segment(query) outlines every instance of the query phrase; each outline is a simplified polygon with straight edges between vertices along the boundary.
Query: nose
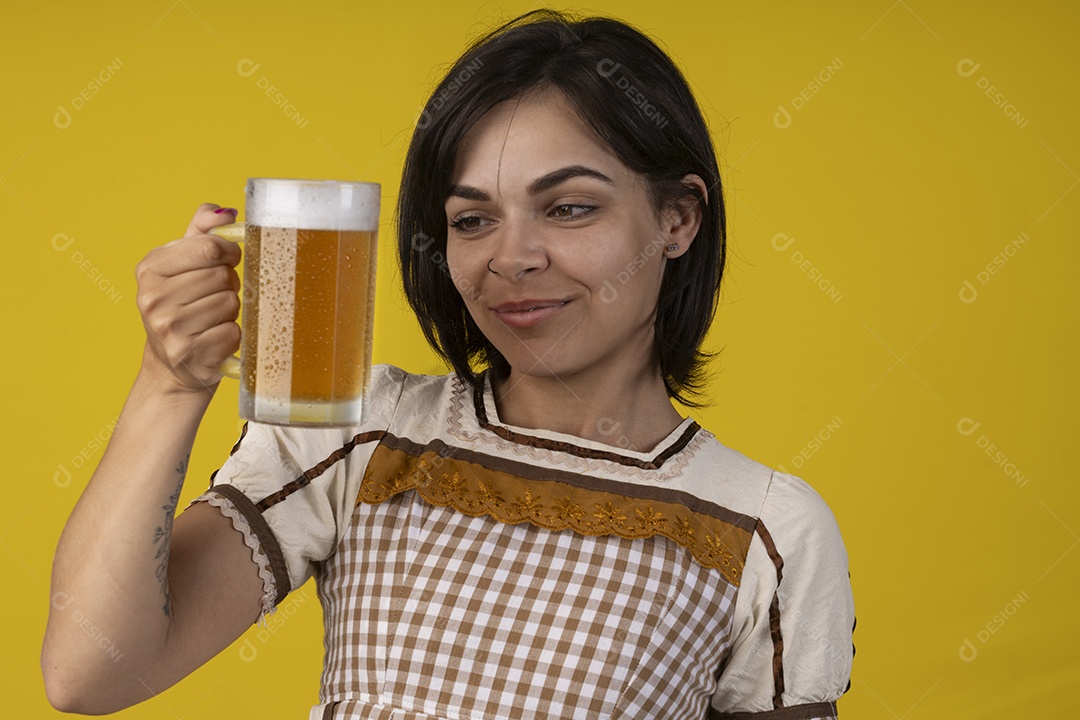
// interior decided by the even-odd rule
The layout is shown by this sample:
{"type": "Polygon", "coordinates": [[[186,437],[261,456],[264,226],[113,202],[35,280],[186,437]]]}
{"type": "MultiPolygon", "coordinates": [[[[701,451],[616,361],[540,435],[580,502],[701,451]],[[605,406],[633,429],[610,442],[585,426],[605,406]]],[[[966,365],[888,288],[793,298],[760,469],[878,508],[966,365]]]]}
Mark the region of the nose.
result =
{"type": "Polygon", "coordinates": [[[488,268],[492,272],[507,280],[515,281],[545,269],[549,261],[541,239],[541,233],[531,227],[528,219],[508,216],[503,218],[497,231],[488,268]]]}

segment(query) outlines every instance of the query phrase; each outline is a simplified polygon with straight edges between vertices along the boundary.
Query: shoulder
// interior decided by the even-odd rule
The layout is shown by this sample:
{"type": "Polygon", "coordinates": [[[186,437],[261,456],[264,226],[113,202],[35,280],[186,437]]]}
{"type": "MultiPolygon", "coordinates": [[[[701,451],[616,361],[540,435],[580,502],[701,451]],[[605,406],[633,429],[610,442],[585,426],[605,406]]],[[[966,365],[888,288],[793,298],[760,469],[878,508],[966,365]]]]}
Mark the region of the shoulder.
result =
{"type": "Polygon", "coordinates": [[[365,417],[369,416],[368,409],[373,420],[377,418],[384,420],[384,427],[389,425],[392,417],[403,412],[431,412],[437,408],[439,402],[449,396],[462,381],[453,374],[434,375],[413,373],[391,364],[378,364],[373,366],[365,400],[370,405],[365,410],[365,417]]]}
{"type": "Polygon", "coordinates": [[[701,429],[705,436],[701,449],[696,455],[689,473],[691,482],[702,486],[695,494],[703,497],[712,496],[723,506],[748,517],[755,526],[755,533],[765,545],[775,545],[783,555],[794,555],[806,551],[824,551],[847,562],[837,522],[828,504],[816,490],[802,478],[776,470],[724,444],[708,431],[701,429]]]}
{"type": "Polygon", "coordinates": [[[427,422],[445,413],[455,393],[461,394],[466,383],[453,373],[436,375],[412,373],[393,365],[382,364],[373,366],[367,400],[370,404],[372,420],[378,422],[382,429],[401,425],[412,426],[416,421],[427,422]]]}
{"type": "Polygon", "coordinates": [[[722,442],[712,433],[703,427],[698,430],[699,438],[693,444],[692,458],[684,473],[685,480],[693,493],[699,497],[709,499],[730,510],[753,519],[758,518],[769,493],[774,472],[770,467],[747,456],[722,442]]]}
{"type": "Polygon", "coordinates": [[[805,576],[804,580],[824,583],[828,577],[833,580],[837,590],[848,588],[848,556],[838,523],[830,507],[817,491],[801,478],[774,470],[758,523],[758,534],[784,562],[788,574],[795,572],[805,576]]]}
{"type": "Polygon", "coordinates": [[[761,713],[761,717],[772,717],[771,707],[789,707],[801,717],[834,717],[818,704],[835,702],[848,688],[853,654],[854,607],[846,553],[834,515],[821,495],[800,477],[771,470],[736,598],[733,626],[734,639],[728,666],[720,679],[713,700],[713,709],[724,712],[761,713]]]}
{"type": "Polygon", "coordinates": [[[839,535],[839,529],[832,511],[820,494],[807,482],[800,477],[772,470],[769,483],[759,517],[764,524],[771,529],[782,530],[786,534],[803,529],[813,529],[820,533],[839,535]]]}
{"type": "Polygon", "coordinates": [[[377,364],[372,366],[369,392],[386,397],[393,396],[399,400],[408,394],[410,401],[426,396],[437,396],[449,391],[462,381],[453,373],[435,375],[431,374],[412,373],[392,364],[377,364]]]}
{"type": "Polygon", "coordinates": [[[841,618],[839,626],[851,628],[852,603],[847,553],[838,524],[831,509],[822,497],[804,479],[774,470],[755,530],[758,550],[751,554],[758,573],[770,578],[768,585],[779,584],[778,592],[782,608],[786,607],[789,618],[796,620],[810,612],[806,604],[818,606],[813,612],[821,612],[828,608],[831,617],[841,618]]]}
{"type": "Polygon", "coordinates": [[[727,487],[727,494],[735,496],[732,508],[758,519],[770,527],[776,525],[835,525],[835,519],[825,500],[809,483],[797,476],[781,472],[726,445],[703,427],[704,441],[696,463],[699,469],[705,469],[711,480],[727,487]]]}
{"type": "Polygon", "coordinates": [[[392,365],[380,365],[375,367],[388,378],[393,378],[400,386],[403,400],[416,401],[427,399],[433,399],[453,391],[454,387],[463,383],[454,373],[440,374],[431,374],[411,373],[392,365]]]}

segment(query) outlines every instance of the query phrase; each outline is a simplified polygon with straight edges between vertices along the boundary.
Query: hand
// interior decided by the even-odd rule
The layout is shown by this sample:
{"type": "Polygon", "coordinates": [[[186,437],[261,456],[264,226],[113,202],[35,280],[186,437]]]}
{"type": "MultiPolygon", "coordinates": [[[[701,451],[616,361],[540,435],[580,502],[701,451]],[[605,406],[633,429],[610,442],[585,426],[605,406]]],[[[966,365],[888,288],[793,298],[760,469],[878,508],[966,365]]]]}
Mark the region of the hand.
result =
{"type": "Polygon", "coordinates": [[[203,203],[195,213],[184,237],[152,250],[136,267],[138,285],[137,304],[148,336],[142,369],[155,371],[155,375],[168,372],[177,389],[197,391],[214,388],[221,379],[220,364],[240,347],[240,326],[235,322],[241,309],[238,294],[240,283],[235,267],[240,263],[241,251],[236,244],[207,233],[211,228],[235,222],[233,211],[214,213],[221,206],[203,203]]]}

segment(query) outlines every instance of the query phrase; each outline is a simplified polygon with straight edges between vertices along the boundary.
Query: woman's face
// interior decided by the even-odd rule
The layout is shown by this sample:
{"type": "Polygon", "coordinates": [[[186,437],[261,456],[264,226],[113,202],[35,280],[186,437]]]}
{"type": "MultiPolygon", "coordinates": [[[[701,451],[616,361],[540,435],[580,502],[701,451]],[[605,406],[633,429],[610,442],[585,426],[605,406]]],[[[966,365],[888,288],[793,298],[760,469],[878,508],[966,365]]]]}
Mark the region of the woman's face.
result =
{"type": "MultiPolygon", "coordinates": [[[[475,124],[460,144],[445,209],[449,224],[447,258],[451,275],[477,326],[510,363],[512,375],[555,376],[567,383],[575,375],[599,370],[632,373],[631,378],[654,372],[652,356],[654,315],[664,266],[666,245],[671,242],[670,218],[658,219],[647,196],[644,178],[630,170],[579,118],[558,92],[534,93],[497,105],[475,124]]],[[[691,241],[677,239],[682,254],[691,241]]]]}

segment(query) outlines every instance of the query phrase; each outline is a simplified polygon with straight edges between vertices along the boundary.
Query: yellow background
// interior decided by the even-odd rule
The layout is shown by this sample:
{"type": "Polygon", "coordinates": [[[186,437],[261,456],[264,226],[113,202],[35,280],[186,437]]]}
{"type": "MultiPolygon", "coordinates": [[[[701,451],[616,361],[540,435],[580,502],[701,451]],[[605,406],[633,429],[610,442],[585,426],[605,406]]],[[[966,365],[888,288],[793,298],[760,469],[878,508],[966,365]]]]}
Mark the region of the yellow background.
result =
{"type": "MultiPolygon", "coordinates": [[[[1076,712],[1070,691],[1080,676],[1078,597],[1080,489],[1069,453],[1076,447],[1078,250],[1075,221],[1080,203],[1080,141],[1076,130],[1079,9],[1073,2],[993,2],[669,3],[594,1],[588,9],[617,15],[659,38],[687,74],[715,132],[730,220],[730,267],[710,345],[724,350],[714,387],[715,407],[694,414],[730,447],[809,480],[832,506],[846,539],[859,622],[852,688],[839,705],[846,718],[965,718],[1066,717],[1076,712]],[[995,86],[1021,122],[985,93],[995,86]],[[978,292],[971,303],[960,298],[967,281],[978,292]],[[833,297],[809,277],[827,277],[833,297]],[[782,106],[791,124],[777,126],[782,106]]],[[[468,40],[496,22],[536,6],[523,2],[269,3],[162,0],[142,3],[8,2],[0,12],[3,128],[0,138],[0,211],[4,220],[3,267],[6,493],[0,511],[5,717],[50,717],[38,665],[52,552],[63,524],[89,477],[138,365],[142,343],[132,268],[150,248],[179,236],[200,201],[238,206],[247,176],[363,178],[384,184],[375,359],[418,372],[439,371],[402,298],[393,255],[392,214],[405,146],[427,92],[468,40]],[[277,87],[303,125],[266,95],[260,84],[277,87]]],[[[321,663],[321,616],[312,584],[288,600],[273,634],[256,629],[172,690],[120,715],[127,718],[304,717],[316,699],[321,663]]],[[[201,492],[237,435],[236,385],[226,384],[200,429],[183,502],[201,492]]]]}

